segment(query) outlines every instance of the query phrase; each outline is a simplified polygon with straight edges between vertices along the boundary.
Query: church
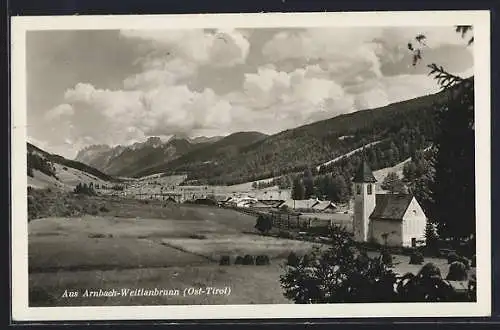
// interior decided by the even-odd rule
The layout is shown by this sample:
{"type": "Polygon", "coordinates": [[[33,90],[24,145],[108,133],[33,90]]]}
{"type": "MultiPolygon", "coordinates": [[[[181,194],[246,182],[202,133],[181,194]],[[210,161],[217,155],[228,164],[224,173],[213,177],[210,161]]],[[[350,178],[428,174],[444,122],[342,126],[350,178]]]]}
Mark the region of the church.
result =
{"type": "Polygon", "coordinates": [[[415,247],[420,242],[425,240],[425,231],[427,219],[421,207],[413,195],[409,194],[384,194],[376,193],[376,186],[377,182],[367,162],[364,160],[353,178],[354,190],[354,210],[353,223],[354,239],[359,242],[374,242],[383,245],[392,246],[415,247]]]}

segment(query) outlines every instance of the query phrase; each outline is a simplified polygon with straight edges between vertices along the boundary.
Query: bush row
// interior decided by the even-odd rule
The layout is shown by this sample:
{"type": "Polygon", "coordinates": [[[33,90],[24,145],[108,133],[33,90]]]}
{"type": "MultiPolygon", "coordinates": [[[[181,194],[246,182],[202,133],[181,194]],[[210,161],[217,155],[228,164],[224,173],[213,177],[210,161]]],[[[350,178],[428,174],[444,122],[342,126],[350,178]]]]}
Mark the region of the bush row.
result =
{"type": "MultiPolygon", "coordinates": [[[[234,265],[269,265],[270,263],[270,258],[266,255],[259,255],[254,257],[254,256],[248,254],[244,256],[238,256],[235,258],[234,265]]],[[[219,264],[222,265],[229,265],[231,264],[231,260],[230,256],[226,255],[222,255],[220,259],[219,264]]]]}

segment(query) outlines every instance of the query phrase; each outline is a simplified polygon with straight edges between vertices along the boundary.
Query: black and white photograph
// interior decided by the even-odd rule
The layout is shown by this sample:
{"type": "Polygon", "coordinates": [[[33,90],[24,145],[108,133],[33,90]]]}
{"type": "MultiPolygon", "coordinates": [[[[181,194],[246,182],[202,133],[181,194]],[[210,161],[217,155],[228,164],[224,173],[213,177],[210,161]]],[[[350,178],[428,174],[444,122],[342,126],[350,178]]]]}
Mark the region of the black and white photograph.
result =
{"type": "Polygon", "coordinates": [[[455,12],[347,13],[204,15],[197,18],[187,15],[100,17],[13,17],[12,40],[13,63],[12,70],[12,200],[13,300],[17,300],[19,316],[34,319],[92,319],[96,309],[96,318],[189,318],[238,317],[242,318],[372,316],[485,316],[490,314],[490,190],[489,17],[488,12],[455,12]]]}

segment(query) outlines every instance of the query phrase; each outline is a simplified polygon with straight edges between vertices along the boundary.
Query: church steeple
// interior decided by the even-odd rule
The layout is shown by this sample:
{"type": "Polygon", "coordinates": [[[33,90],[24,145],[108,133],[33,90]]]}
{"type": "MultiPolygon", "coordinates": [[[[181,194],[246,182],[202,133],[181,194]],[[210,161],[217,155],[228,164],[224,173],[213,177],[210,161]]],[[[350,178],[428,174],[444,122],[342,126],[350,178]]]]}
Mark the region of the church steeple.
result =
{"type": "Polygon", "coordinates": [[[353,191],[354,193],[354,212],[353,221],[354,239],[359,242],[367,242],[371,236],[370,216],[374,209],[376,204],[375,183],[377,182],[368,163],[363,155],[362,161],[353,179],[354,187],[353,191]]]}
{"type": "Polygon", "coordinates": [[[353,179],[354,183],[373,183],[377,182],[377,181],[374,176],[372,171],[363,154],[363,159],[353,179]]]}

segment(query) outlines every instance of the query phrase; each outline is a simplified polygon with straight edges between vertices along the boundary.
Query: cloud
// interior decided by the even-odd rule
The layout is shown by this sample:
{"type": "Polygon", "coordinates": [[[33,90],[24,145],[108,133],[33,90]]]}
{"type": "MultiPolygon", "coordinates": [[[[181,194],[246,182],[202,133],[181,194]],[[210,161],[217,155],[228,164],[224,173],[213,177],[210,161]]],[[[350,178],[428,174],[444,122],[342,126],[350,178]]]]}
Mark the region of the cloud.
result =
{"type": "MultiPolygon", "coordinates": [[[[245,73],[242,90],[220,95],[209,88],[199,91],[193,91],[187,85],[151,84],[150,88],[142,90],[113,90],[99,89],[89,84],[79,84],[65,92],[65,101],[75,112],[74,120],[78,122],[75,131],[67,131],[65,136],[70,136],[80,144],[89,143],[87,139],[80,138],[91,136],[100,143],[114,144],[128,144],[142,140],[147,136],[180,134],[195,135],[205,132],[215,135],[229,133],[241,130],[257,130],[267,133],[272,133],[358,110],[377,107],[437,91],[437,85],[433,84],[432,79],[424,75],[404,75],[392,77],[374,77],[344,86],[329,77],[329,72],[318,65],[312,65],[289,72],[280,71],[272,65],[266,65],[258,68],[256,73],[245,73]],[[95,118],[91,121],[78,119],[78,115],[95,118]]],[[[64,128],[70,130],[66,122],[64,128]]]]}
{"type": "MultiPolygon", "coordinates": [[[[443,62],[448,62],[453,58],[453,54],[468,54],[468,65],[472,67],[472,47],[466,47],[468,37],[464,38],[451,26],[444,27],[418,27],[330,28],[315,28],[298,31],[286,31],[278,33],[265,44],[262,49],[263,56],[270,61],[286,63],[292,60],[301,66],[319,64],[336,79],[348,83],[357,80],[383,76],[389,73],[393,75],[411,73],[410,69],[416,71],[411,65],[411,53],[407,46],[409,42],[416,44],[415,37],[420,34],[426,35],[425,44],[423,48],[424,60],[443,62]]],[[[421,75],[426,68],[424,64],[415,73],[421,75]]],[[[462,63],[458,70],[466,70],[462,63]]],[[[456,65],[451,69],[456,70],[456,65]]]]}
{"type": "Polygon", "coordinates": [[[53,108],[46,113],[45,116],[48,120],[53,120],[63,116],[70,116],[74,114],[74,110],[72,106],[68,104],[64,103],[66,104],[61,104],[53,108]]]}
{"type": "Polygon", "coordinates": [[[165,86],[161,85],[147,91],[131,90],[112,90],[98,89],[91,85],[81,83],[65,92],[65,101],[70,102],[76,110],[74,121],[78,121],[76,136],[92,136],[97,140],[110,144],[126,143],[135,140],[139,140],[149,135],[167,135],[176,133],[187,132],[202,128],[209,129],[214,129],[220,126],[228,125],[231,121],[231,105],[208,88],[201,92],[192,91],[185,85],[165,86]],[[91,121],[85,121],[84,118],[95,118],[91,121]],[[80,120],[76,117],[80,116],[85,117],[80,120]]]}
{"type": "MultiPolygon", "coordinates": [[[[418,33],[426,33],[429,41],[428,48],[442,49],[448,47],[446,52],[435,52],[432,58],[437,60],[462,46],[463,41],[451,27],[440,29],[397,28],[301,29],[274,32],[258,46],[252,44],[253,59],[249,62],[251,31],[163,30],[121,31],[121,37],[137,42],[142,51],[135,63],[140,69],[123,79],[120,87],[112,89],[100,88],[90,83],[79,83],[66,90],[60,105],[48,111],[43,120],[52,125],[53,138],[66,139],[71,146],[80,148],[91,143],[112,145],[139,142],[150,136],[191,135],[223,135],[238,131],[257,130],[266,133],[272,133],[359,110],[383,106],[438,91],[438,86],[423,68],[411,69],[406,43],[418,33]],[[224,79],[229,88],[222,90],[215,88],[217,78],[224,79]]],[[[467,67],[456,66],[458,72],[471,72],[467,67]]]]}
{"type": "Polygon", "coordinates": [[[143,39],[150,42],[151,49],[157,52],[164,52],[165,56],[179,57],[198,64],[203,65],[209,64],[216,66],[232,66],[244,63],[249,51],[250,45],[246,36],[235,30],[219,30],[212,33],[200,29],[198,30],[122,30],[121,33],[123,37],[143,39]]]}
{"type": "Polygon", "coordinates": [[[124,80],[124,88],[132,90],[139,89],[149,89],[154,88],[160,85],[174,85],[178,83],[181,83],[186,79],[196,74],[197,67],[194,63],[178,58],[169,60],[160,58],[155,58],[143,63],[144,71],[129,77],[124,80]]]}

